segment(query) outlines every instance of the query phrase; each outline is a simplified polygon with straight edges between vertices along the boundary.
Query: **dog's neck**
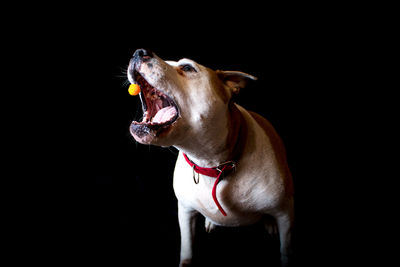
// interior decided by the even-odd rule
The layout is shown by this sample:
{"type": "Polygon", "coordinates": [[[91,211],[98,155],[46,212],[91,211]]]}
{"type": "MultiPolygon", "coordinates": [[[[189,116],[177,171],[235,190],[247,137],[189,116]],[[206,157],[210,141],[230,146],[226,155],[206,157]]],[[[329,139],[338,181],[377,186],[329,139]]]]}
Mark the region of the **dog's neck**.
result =
{"type": "Polygon", "coordinates": [[[218,119],[219,122],[212,125],[205,130],[194,137],[186,139],[185,141],[180,144],[175,146],[177,148],[188,156],[190,160],[194,162],[198,166],[211,168],[219,165],[227,161],[233,160],[233,161],[237,160],[238,156],[242,149],[242,145],[246,138],[245,137],[246,132],[244,126],[245,122],[240,112],[235,104],[232,101],[228,106],[225,114],[222,112],[218,119]]]}

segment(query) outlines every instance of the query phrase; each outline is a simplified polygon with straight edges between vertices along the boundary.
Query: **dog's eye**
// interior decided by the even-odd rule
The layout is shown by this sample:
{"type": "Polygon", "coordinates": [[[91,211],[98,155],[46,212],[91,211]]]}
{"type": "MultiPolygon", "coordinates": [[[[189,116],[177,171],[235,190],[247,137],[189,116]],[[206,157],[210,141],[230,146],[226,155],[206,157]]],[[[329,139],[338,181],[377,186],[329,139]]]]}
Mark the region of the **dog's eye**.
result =
{"type": "Polygon", "coordinates": [[[183,64],[185,65],[181,65],[180,67],[182,71],[187,72],[197,72],[195,68],[192,66],[188,64],[183,64]]]}

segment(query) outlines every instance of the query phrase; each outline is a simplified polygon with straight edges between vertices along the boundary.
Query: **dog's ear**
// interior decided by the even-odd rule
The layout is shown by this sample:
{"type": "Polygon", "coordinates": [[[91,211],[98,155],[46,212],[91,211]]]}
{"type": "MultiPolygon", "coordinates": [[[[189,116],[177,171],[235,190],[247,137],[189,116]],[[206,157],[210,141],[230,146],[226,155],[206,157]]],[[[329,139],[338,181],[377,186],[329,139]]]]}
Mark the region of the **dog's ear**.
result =
{"type": "Polygon", "coordinates": [[[218,70],[216,71],[218,76],[224,84],[231,88],[232,92],[236,94],[239,93],[240,89],[245,87],[246,84],[248,79],[254,80],[258,80],[257,79],[256,77],[246,73],[237,71],[224,71],[218,70]]]}

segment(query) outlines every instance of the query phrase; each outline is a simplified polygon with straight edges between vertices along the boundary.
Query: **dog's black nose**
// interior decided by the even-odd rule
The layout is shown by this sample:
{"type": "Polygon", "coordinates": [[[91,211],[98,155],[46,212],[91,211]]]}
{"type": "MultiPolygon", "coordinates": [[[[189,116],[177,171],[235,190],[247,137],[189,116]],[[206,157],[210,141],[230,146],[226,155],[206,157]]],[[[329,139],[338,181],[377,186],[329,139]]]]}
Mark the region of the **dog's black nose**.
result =
{"type": "Polygon", "coordinates": [[[146,49],[138,49],[134,52],[133,57],[133,59],[136,60],[143,60],[141,61],[145,62],[149,60],[153,57],[153,53],[150,50],[146,49]]]}

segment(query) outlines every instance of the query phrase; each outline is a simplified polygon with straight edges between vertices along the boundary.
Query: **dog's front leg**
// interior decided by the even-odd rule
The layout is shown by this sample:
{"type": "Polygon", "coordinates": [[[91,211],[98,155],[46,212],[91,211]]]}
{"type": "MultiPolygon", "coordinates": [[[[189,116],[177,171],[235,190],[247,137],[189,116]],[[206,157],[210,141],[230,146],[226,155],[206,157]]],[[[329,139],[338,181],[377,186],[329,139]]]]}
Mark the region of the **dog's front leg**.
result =
{"type": "Polygon", "coordinates": [[[197,212],[192,209],[184,207],[179,201],[178,203],[178,216],[181,235],[181,242],[180,263],[179,267],[186,267],[191,266],[193,253],[193,243],[195,231],[196,219],[197,212]]]}
{"type": "Polygon", "coordinates": [[[277,216],[276,215],[276,220],[278,228],[279,235],[280,241],[280,246],[281,258],[282,266],[285,267],[291,266],[292,260],[292,253],[291,238],[294,218],[293,205],[293,201],[291,204],[292,206],[288,209],[277,216]]]}

